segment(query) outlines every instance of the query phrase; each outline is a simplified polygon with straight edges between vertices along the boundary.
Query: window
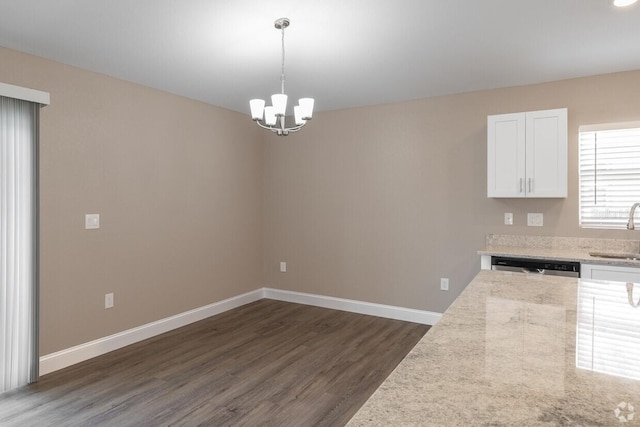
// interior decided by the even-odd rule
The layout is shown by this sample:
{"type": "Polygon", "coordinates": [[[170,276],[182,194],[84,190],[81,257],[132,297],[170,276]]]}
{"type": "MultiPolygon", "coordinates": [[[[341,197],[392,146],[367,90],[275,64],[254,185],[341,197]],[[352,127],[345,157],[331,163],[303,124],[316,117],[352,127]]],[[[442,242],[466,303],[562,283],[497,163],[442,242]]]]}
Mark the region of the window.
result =
{"type": "Polygon", "coordinates": [[[579,137],[579,201],[580,226],[587,228],[626,228],[630,209],[633,204],[640,201],[640,123],[590,126],[581,127],[579,137]]]}

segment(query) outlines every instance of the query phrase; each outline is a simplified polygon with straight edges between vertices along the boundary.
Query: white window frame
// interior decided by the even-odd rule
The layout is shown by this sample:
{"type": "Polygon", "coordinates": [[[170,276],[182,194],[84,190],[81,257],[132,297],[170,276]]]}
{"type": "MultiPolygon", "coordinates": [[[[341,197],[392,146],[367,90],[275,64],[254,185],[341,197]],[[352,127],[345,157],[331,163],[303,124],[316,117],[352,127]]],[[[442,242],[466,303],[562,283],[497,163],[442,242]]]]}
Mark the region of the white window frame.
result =
{"type": "Polygon", "coordinates": [[[640,122],[630,122],[580,126],[578,138],[579,198],[579,224],[580,228],[626,229],[630,209],[634,202],[640,202],[640,122]]]}

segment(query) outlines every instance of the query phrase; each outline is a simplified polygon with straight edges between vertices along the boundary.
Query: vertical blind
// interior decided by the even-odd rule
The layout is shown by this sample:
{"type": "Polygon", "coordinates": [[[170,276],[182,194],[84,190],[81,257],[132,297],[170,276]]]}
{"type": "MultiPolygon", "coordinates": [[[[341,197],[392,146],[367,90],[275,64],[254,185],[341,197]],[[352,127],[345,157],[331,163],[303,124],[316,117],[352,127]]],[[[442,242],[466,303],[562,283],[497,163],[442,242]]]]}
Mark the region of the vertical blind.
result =
{"type": "Polygon", "coordinates": [[[38,122],[40,105],[32,102],[0,96],[0,393],[37,380],[38,372],[38,174],[38,122]]]}
{"type": "Polygon", "coordinates": [[[632,128],[625,128],[581,131],[579,139],[580,209],[580,223],[581,227],[606,228],[626,228],[630,207],[636,202],[640,202],[640,126],[632,128]]]}

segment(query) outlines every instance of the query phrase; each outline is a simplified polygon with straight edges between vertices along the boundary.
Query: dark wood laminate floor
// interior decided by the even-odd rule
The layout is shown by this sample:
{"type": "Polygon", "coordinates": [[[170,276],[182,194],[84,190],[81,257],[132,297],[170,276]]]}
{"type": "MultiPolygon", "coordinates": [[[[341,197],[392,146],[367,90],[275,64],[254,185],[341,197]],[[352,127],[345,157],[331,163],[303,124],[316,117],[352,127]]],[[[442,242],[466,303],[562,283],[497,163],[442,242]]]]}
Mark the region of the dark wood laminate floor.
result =
{"type": "Polygon", "coordinates": [[[39,383],[0,395],[0,426],[192,426],[196,425],[219,426],[341,426],[348,421],[429,328],[423,325],[264,299],[42,377],[39,383]]]}

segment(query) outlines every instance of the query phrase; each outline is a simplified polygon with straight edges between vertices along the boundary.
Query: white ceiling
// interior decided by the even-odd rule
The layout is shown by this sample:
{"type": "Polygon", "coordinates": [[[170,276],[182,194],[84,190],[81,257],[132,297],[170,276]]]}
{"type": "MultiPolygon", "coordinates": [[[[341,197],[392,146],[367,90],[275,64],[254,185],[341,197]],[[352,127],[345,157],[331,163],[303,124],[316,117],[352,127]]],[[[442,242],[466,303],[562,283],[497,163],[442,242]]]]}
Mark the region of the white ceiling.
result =
{"type": "Polygon", "coordinates": [[[286,93],[293,99],[305,96],[316,98],[316,111],[378,104],[447,94],[541,82],[634,69],[640,69],[640,3],[623,9],[613,7],[610,0],[158,0],[0,0],[0,45],[246,113],[250,97],[266,98],[280,90],[280,33],[272,24],[279,16],[291,18],[291,25],[286,31],[286,93]]]}

